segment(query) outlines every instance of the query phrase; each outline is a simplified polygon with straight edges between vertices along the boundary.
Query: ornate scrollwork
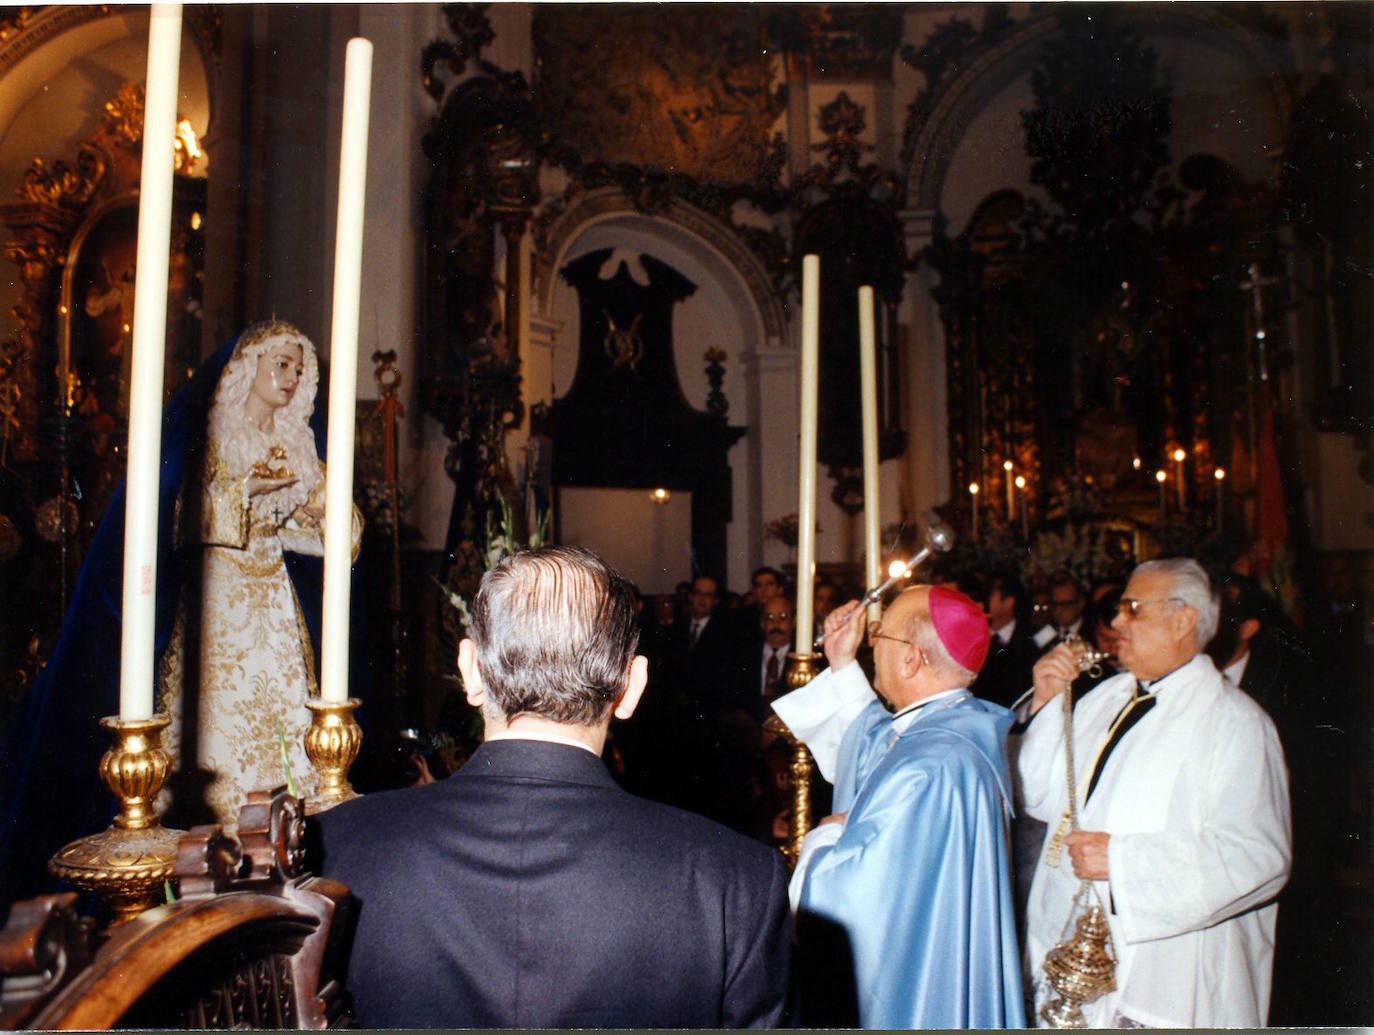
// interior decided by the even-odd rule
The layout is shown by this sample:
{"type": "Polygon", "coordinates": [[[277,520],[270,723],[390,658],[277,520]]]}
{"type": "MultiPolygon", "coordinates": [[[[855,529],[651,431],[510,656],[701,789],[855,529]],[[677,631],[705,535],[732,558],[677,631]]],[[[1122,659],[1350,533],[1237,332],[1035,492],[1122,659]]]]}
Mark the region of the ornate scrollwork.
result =
{"type": "MultiPolygon", "coordinates": [[[[22,430],[20,415],[20,402],[24,393],[20,378],[21,373],[20,362],[23,350],[18,341],[12,338],[0,343],[0,465],[4,464],[8,457],[11,439],[17,440],[22,430]]],[[[4,549],[0,549],[1,557],[4,549]]]]}
{"type": "Polygon", "coordinates": [[[904,45],[900,51],[901,61],[923,75],[925,83],[908,106],[904,127],[900,163],[905,179],[909,178],[911,166],[916,153],[917,141],[935,109],[940,97],[959,70],[967,66],[979,51],[994,46],[1015,27],[1004,6],[994,4],[985,6],[983,24],[976,30],[969,21],[959,18],[952,18],[934,30],[922,46],[904,45]]]}
{"type": "Polygon", "coordinates": [[[220,824],[195,826],[179,840],[173,875],[177,879],[181,898],[186,899],[215,894],[227,890],[238,876],[243,855],[240,845],[235,839],[225,834],[220,824]]]}
{"type": "Polygon", "coordinates": [[[244,855],[250,862],[249,878],[270,878],[277,881],[286,881],[299,876],[303,871],[305,856],[304,836],[305,810],[303,802],[281,787],[273,790],[257,790],[250,792],[246,804],[241,808],[238,831],[244,855]]]}
{"type": "Polygon", "coordinates": [[[32,202],[78,208],[84,205],[95,191],[104,175],[106,166],[104,157],[95,149],[86,144],[80,150],[75,163],[58,160],[50,169],[38,156],[24,173],[22,185],[16,191],[20,197],[32,202]]]}
{"type": "Polygon", "coordinates": [[[856,5],[823,3],[781,8],[768,17],[769,37],[773,45],[804,61],[808,79],[825,78],[843,80],[890,77],[893,55],[903,34],[904,11],[898,5],[856,5]]]}
{"type": "Polygon", "coordinates": [[[143,87],[135,83],[125,82],[117,91],[116,96],[104,105],[105,116],[103,129],[111,138],[129,143],[135,143],[142,139],[145,100],[143,87]]]}
{"type": "Polygon", "coordinates": [[[791,193],[793,209],[804,209],[834,196],[848,184],[857,185],[876,203],[895,211],[905,202],[905,183],[895,173],[873,162],[860,164],[861,156],[875,149],[861,139],[866,123],[866,107],[857,104],[843,90],[835,99],[820,109],[820,129],[827,135],[821,142],[812,146],[812,150],[825,155],[825,161],[814,165],[801,177],[791,193]]]}
{"type": "Polygon", "coordinates": [[[478,60],[484,72],[490,73],[496,69],[479,58],[480,52],[494,41],[495,34],[485,13],[490,4],[481,3],[443,5],[444,16],[454,40],[436,40],[427,45],[422,52],[422,85],[437,103],[445,93],[445,84],[436,77],[435,73],[441,63],[455,79],[465,73],[469,61],[478,60]]]}
{"type": "Polygon", "coordinates": [[[31,226],[6,243],[4,249],[6,257],[18,266],[22,280],[28,285],[41,283],[58,260],[60,253],[56,235],[43,227],[31,226]]]}
{"type": "Polygon", "coordinates": [[[725,350],[712,347],[704,353],[703,358],[707,364],[705,371],[708,380],[709,390],[706,402],[706,408],[709,413],[724,418],[728,415],[729,403],[722,389],[725,373],[724,361],[729,357],[725,350]]]}
{"type": "Polygon", "coordinates": [[[862,153],[875,150],[873,146],[862,141],[860,137],[866,123],[864,107],[854,102],[845,91],[841,91],[832,102],[821,107],[818,112],[820,129],[826,136],[826,140],[812,146],[812,150],[825,153],[830,165],[857,167],[859,157],[862,153]]]}
{"type": "Polygon", "coordinates": [[[671,170],[702,183],[751,184],[757,182],[770,150],[770,128],[784,109],[785,95],[773,88],[773,68],[762,15],[747,9],[679,14],[666,21],[654,10],[561,9],[546,6],[535,11],[534,42],[541,69],[538,100],[552,160],[573,171],[593,155],[610,166],[629,166],[644,170],[671,170]],[[618,55],[613,67],[585,60],[592,48],[607,48],[618,55]]]}

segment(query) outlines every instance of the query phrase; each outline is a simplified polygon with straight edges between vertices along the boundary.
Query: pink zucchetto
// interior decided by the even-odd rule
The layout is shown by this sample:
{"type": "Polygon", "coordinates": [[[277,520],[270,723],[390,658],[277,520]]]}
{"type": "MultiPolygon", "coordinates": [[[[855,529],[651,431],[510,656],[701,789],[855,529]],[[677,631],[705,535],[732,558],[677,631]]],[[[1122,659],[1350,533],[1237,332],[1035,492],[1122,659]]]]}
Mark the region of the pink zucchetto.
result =
{"type": "Polygon", "coordinates": [[[929,594],[929,612],[937,635],[953,660],[975,674],[981,670],[989,650],[990,634],[987,618],[981,607],[964,594],[943,586],[933,586],[929,594]]]}

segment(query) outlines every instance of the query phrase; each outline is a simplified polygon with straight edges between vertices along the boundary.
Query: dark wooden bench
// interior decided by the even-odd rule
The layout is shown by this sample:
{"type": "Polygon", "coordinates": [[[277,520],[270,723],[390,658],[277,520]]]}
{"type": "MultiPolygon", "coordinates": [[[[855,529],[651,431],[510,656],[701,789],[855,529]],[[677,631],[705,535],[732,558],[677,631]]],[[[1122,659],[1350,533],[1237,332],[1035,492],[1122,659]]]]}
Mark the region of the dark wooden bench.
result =
{"type": "Polygon", "coordinates": [[[0,1028],[70,1029],[147,1028],[322,1028],[350,1026],[351,1018],[343,981],[352,927],[351,899],[342,883],[304,873],[304,813],[301,801],[280,790],[253,792],[240,814],[239,841],[225,835],[219,825],[197,827],[179,841],[175,877],[181,891],[176,901],[147,911],[128,923],[102,931],[77,915],[74,893],[43,896],[14,904],[0,936],[0,1028]]]}

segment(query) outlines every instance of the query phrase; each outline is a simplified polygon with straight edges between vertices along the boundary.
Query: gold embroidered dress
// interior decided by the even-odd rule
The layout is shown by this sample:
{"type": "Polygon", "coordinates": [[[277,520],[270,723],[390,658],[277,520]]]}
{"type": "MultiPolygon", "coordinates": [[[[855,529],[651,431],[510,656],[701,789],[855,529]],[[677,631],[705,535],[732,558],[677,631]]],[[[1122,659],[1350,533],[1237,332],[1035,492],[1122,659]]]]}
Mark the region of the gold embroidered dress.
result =
{"type": "MultiPolygon", "coordinates": [[[[182,602],[171,642],[161,662],[162,706],[173,718],[165,741],[174,767],[190,766],[213,774],[204,795],[218,822],[233,831],[249,790],[285,784],[287,763],[297,794],[312,792],[316,776],[304,752],[303,736],[311,721],[304,701],[318,692],[310,637],[284,562],[284,550],[322,556],[322,525],[303,508],[323,506],[324,474],[308,424],[318,378],[313,346],[290,325],[272,324],[268,331],[246,332],[220,381],[211,415],[199,500],[198,540],[203,545],[199,610],[199,665],[191,672],[185,631],[195,612],[182,602]],[[274,414],[273,426],[265,431],[243,416],[244,367],[254,367],[265,349],[286,334],[303,346],[302,374],[293,399],[274,414]],[[249,479],[295,477],[292,485],[250,496],[249,479]],[[183,688],[198,687],[194,716],[185,707],[183,688]],[[195,726],[195,757],[182,750],[192,722],[195,726]]],[[[354,507],[351,545],[356,558],[363,523],[354,507]]]]}

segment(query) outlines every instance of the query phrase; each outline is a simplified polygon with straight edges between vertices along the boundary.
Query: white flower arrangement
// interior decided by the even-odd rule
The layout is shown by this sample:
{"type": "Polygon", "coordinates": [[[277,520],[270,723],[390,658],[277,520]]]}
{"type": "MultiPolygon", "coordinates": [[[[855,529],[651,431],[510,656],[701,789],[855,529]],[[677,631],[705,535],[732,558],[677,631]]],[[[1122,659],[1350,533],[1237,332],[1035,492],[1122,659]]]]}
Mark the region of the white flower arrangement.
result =
{"type": "MultiPolygon", "coordinates": [[[[509,503],[503,496],[498,501],[500,516],[499,522],[494,521],[495,514],[488,513],[485,531],[486,544],[482,554],[485,570],[490,570],[502,561],[518,552],[542,548],[548,542],[549,524],[549,511],[538,513],[527,542],[522,544],[516,539],[514,513],[509,503]]],[[[469,627],[471,619],[468,602],[459,594],[440,582],[448,603],[457,613],[458,620],[465,632],[469,627]]]]}
{"type": "Polygon", "coordinates": [[[1023,577],[1033,580],[1038,576],[1042,577],[1059,570],[1067,571],[1081,583],[1088,585],[1114,574],[1115,561],[1109,548],[1107,537],[1101,529],[1089,526],[1086,530],[1069,524],[1062,534],[1043,531],[1036,535],[1030,547],[1023,571],[1023,577]]]}

